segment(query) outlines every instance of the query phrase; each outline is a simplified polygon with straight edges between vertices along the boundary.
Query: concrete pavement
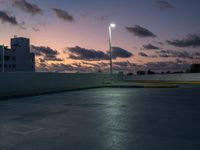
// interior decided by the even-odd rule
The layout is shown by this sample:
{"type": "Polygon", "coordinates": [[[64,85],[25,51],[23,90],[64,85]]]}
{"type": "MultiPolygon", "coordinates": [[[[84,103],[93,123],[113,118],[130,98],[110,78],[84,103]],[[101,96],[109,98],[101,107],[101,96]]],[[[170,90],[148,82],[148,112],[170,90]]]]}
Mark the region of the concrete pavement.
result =
{"type": "Polygon", "coordinates": [[[185,86],[182,85],[178,88],[163,89],[153,88],[149,89],[143,88],[102,88],[45,95],[0,101],[0,150],[186,150],[190,149],[195,150],[200,150],[200,105],[199,94],[200,86],[189,85],[185,86]]]}

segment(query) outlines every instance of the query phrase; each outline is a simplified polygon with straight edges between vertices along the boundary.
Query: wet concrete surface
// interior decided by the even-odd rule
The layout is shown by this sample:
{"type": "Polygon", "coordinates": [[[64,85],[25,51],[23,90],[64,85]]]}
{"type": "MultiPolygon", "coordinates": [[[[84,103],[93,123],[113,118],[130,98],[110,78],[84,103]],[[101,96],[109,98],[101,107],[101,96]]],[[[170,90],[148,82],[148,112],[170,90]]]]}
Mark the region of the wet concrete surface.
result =
{"type": "Polygon", "coordinates": [[[179,88],[167,89],[124,88],[103,88],[69,92],[37,96],[0,101],[0,150],[186,150],[190,149],[195,150],[200,150],[200,86],[187,85],[187,86],[182,85],[179,88]]]}

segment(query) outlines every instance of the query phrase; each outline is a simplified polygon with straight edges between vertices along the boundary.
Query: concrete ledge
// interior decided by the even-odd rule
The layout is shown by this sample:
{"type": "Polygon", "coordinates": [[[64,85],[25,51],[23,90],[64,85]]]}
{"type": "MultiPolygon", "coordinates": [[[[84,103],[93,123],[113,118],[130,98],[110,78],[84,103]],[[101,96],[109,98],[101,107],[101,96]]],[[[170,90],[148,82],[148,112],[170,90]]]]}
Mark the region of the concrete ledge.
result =
{"type": "Polygon", "coordinates": [[[0,73],[0,99],[5,98],[15,97],[22,96],[26,96],[42,94],[60,92],[72,90],[86,89],[91,88],[95,88],[104,86],[106,84],[116,82],[122,79],[122,76],[119,74],[114,74],[113,73],[112,78],[110,74],[98,73],[82,73],[84,74],[78,73],[73,74],[59,73],[27,73],[20,72],[16,73],[0,73]]]}
{"type": "Polygon", "coordinates": [[[103,86],[105,87],[118,88],[176,88],[179,86],[176,84],[160,83],[148,83],[136,82],[138,83],[134,82],[121,82],[112,84],[108,85],[103,86]]]}
{"type": "Polygon", "coordinates": [[[162,83],[179,84],[200,84],[200,73],[187,73],[183,74],[172,74],[154,75],[138,75],[126,76],[125,75],[123,79],[126,81],[128,81],[140,83],[162,83]]]}

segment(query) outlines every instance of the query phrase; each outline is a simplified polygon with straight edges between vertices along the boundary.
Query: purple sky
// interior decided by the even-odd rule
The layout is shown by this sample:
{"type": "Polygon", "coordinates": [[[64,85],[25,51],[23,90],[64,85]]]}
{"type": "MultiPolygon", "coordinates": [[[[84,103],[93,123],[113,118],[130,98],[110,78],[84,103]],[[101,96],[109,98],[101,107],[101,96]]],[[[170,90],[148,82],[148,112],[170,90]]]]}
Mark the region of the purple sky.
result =
{"type": "Polygon", "coordinates": [[[56,0],[47,0],[43,1],[39,0],[0,0],[0,44],[4,44],[9,45],[10,38],[15,35],[30,38],[31,42],[33,46],[32,50],[37,54],[37,67],[38,71],[59,71],[63,72],[74,71],[88,72],[108,69],[107,51],[108,49],[108,26],[110,22],[115,22],[117,26],[113,31],[113,42],[115,57],[114,59],[115,69],[119,71],[135,71],[141,69],[149,69],[161,71],[170,70],[184,70],[192,63],[198,63],[200,56],[200,22],[199,17],[200,1],[194,0],[123,0],[75,0],[56,0]]]}

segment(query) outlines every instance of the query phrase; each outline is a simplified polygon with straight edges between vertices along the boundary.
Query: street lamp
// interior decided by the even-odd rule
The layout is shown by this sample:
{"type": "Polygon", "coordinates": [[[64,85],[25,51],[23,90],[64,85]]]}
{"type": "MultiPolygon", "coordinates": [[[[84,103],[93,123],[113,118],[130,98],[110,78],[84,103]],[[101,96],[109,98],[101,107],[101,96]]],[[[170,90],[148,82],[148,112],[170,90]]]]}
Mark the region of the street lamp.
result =
{"type": "Polygon", "coordinates": [[[5,49],[3,44],[2,46],[2,72],[4,72],[4,68],[5,60],[4,61],[5,49]]]}
{"type": "Polygon", "coordinates": [[[112,63],[112,28],[115,28],[116,26],[116,24],[112,23],[109,25],[109,46],[110,60],[110,74],[112,75],[113,74],[112,63]]]}

